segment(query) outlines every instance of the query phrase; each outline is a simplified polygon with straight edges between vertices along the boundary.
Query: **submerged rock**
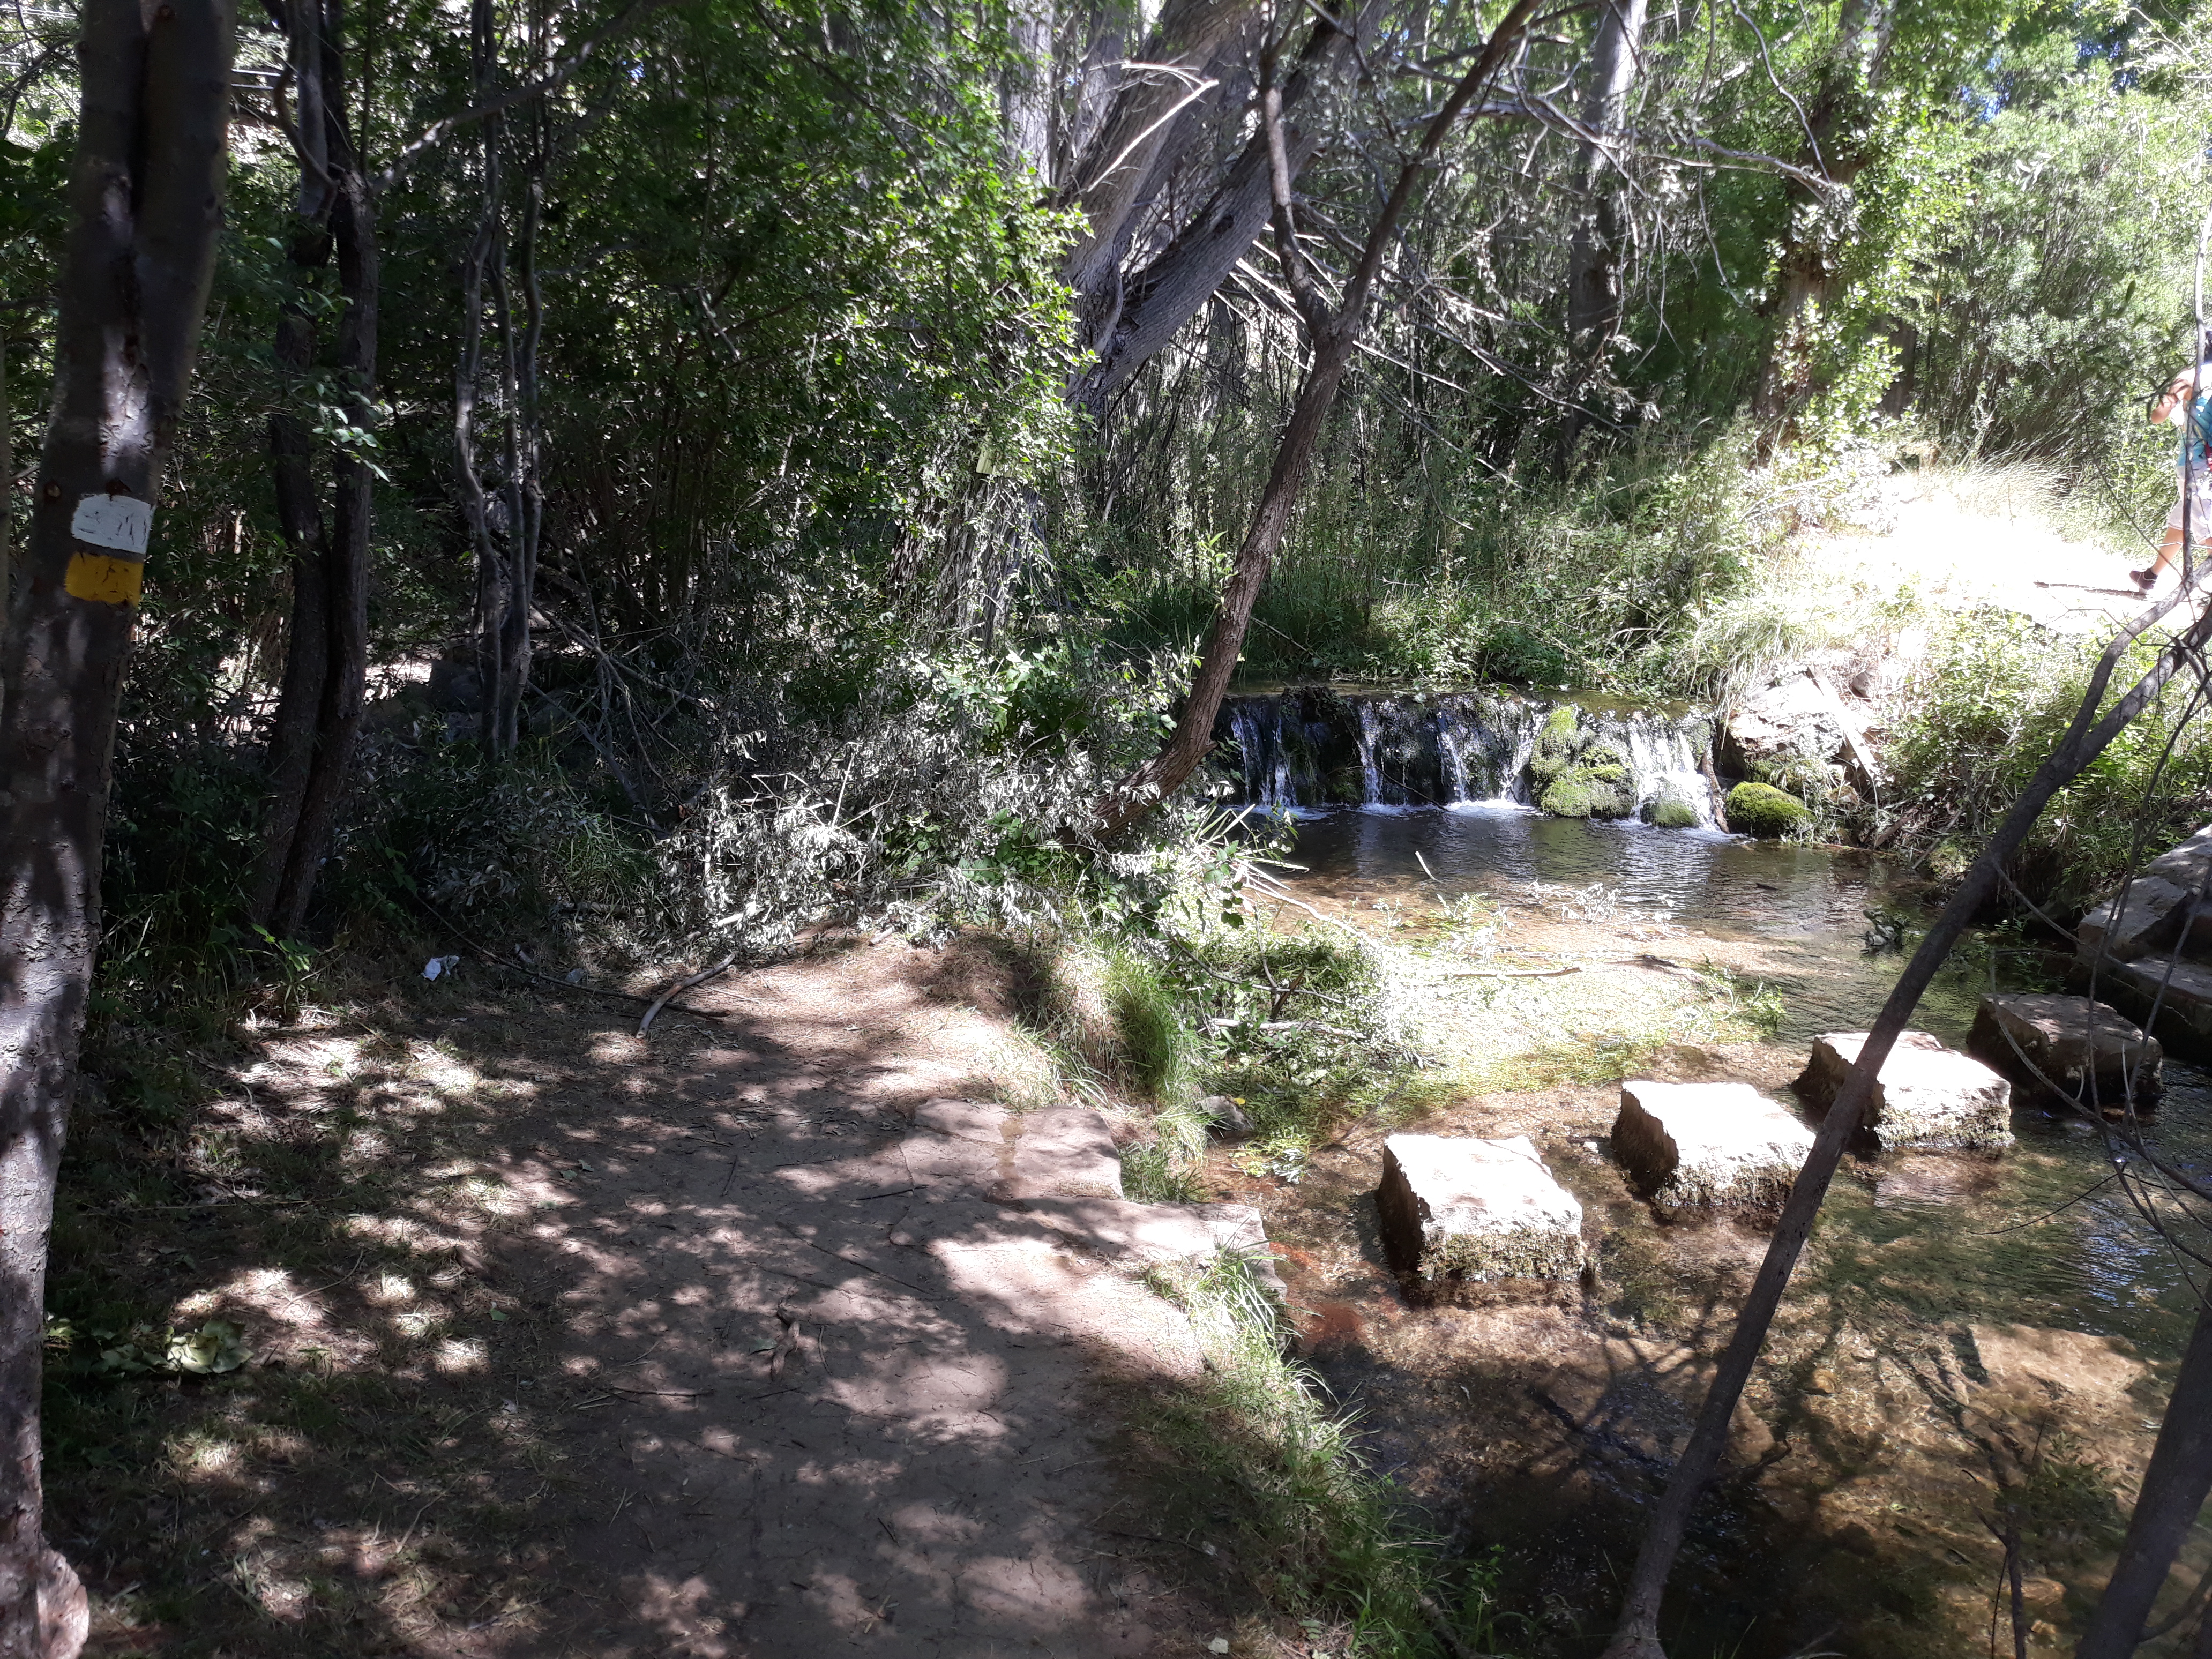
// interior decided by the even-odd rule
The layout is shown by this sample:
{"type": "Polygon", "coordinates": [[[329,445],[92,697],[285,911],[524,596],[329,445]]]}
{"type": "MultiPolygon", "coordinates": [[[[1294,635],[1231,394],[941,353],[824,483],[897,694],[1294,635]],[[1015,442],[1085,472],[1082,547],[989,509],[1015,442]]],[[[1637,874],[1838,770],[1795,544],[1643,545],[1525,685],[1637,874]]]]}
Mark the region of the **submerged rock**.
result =
{"type": "Polygon", "coordinates": [[[1699,827],[1703,820],[1696,806],[1672,787],[1663,787],[1660,792],[1645,807],[1644,815],[1647,821],[1660,828],[1681,829],[1699,827]]]}
{"type": "MultiPolygon", "coordinates": [[[[1977,1060],[1952,1050],[1926,1032],[1903,1032],[1881,1070],[1863,1128],[1884,1147],[2000,1147],[2010,1145],[2010,1085],[2007,1079],[1977,1060]]],[[[1792,1085],[1809,1109],[1824,1117],[1855,1064],[1868,1033],[1826,1033],[1815,1039],[1808,1066],[1792,1085]]]]}
{"type": "Polygon", "coordinates": [[[1394,1266],[1433,1285],[1441,1280],[1490,1281],[1516,1279],[1567,1280],[1579,1277],[1585,1265],[1581,1206],[1551,1175],[1527,1136],[1493,1139],[1400,1133],[1386,1139],[1383,1175],[1377,1195],[1384,1247],[1394,1266]]]}
{"type": "Polygon", "coordinates": [[[1743,1083],[1671,1083],[1635,1079],[1622,1084],[1620,1109],[1612,1134],[1613,1152],[1639,1192],[1663,1211],[1696,1206],[1755,1209],[1779,1207],[1814,1141],[1813,1133],[1784,1109],[1743,1083]]]}
{"type": "Polygon", "coordinates": [[[1966,1042],[1969,1052],[2013,1079],[2024,1091],[2072,1103],[2118,1109],[2132,1094],[2139,1107],[2154,1101],[2161,1087],[2162,1046],[2112,1007],[2084,996],[2037,994],[1984,996],[1966,1042]]]}
{"type": "Polygon", "coordinates": [[[1765,838],[1778,837],[1808,820],[1810,814],[1802,800],[1768,784],[1747,781],[1737,784],[1727,795],[1725,811],[1729,828],[1736,832],[1765,838]]]}

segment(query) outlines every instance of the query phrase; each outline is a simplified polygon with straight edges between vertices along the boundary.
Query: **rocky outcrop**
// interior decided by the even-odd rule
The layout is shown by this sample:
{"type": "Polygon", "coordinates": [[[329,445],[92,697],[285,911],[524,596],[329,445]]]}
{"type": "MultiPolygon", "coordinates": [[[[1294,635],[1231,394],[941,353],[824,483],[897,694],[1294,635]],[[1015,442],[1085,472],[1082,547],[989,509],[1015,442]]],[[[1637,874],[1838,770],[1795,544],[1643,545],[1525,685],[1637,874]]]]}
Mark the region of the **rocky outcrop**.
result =
{"type": "MultiPolygon", "coordinates": [[[[2010,1145],[2010,1085],[2006,1079],[1978,1060],[1948,1048],[1927,1032],[1902,1033],[1881,1068],[1862,1130],[1883,1147],[1995,1148],[2010,1145]]],[[[1858,1058],[1867,1032],[1822,1034],[1814,1042],[1808,1066],[1792,1085],[1809,1109],[1824,1117],[1858,1058]]]]}
{"type": "Polygon", "coordinates": [[[2212,824],[2149,861],[2137,875],[2087,912],[2076,929],[2077,971],[2091,991],[2143,1023],[2166,1046],[2198,1058],[2212,1057],[2212,824]]]}
{"type": "Polygon", "coordinates": [[[1384,1247],[1393,1266],[1436,1289],[1447,1281],[1571,1280],[1579,1277],[1586,1263],[1580,1203],[1553,1178],[1526,1136],[1494,1139],[1402,1133],[1387,1139],[1378,1202],[1384,1247]]]}

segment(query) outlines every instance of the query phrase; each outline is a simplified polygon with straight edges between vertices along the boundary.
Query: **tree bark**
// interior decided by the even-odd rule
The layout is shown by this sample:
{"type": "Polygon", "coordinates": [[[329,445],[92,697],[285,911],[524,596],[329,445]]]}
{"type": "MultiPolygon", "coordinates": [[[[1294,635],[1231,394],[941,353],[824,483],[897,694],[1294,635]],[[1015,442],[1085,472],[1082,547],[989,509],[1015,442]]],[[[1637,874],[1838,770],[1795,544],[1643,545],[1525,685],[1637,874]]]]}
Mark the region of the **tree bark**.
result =
{"type": "MultiPolygon", "coordinates": [[[[1609,161],[1601,142],[1586,138],[1578,149],[1574,178],[1577,210],[1571,242],[1566,297],[1571,380],[1567,395],[1577,397],[1609,355],[1621,318],[1620,253],[1623,233],[1619,190],[1603,176],[1609,161]]],[[[1583,114],[1583,127],[1595,135],[1612,135],[1621,131],[1636,74],[1649,0],[1607,0],[1602,9],[1583,114]]],[[[1568,412],[1567,443],[1571,447],[1583,423],[1578,410],[1568,412]]]]}
{"type": "Polygon", "coordinates": [[[1009,40],[1012,59],[1001,97],[1001,113],[1009,162],[1018,170],[1026,170],[1036,182],[1048,187],[1052,185],[1053,82],[1054,64],[1054,8],[1051,0],[1015,0],[1009,15],[1009,40]]]}
{"type": "MultiPolygon", "coordinates": [[[[1778,269],[1775,326],[1770,336],[1754,398],[1754,413],[1765,421],[1783,420],[1819,386],[1809,360],[1815,345],[1814,325],[1832,297],[1835,258],[1844,239],[1844,229],[1832,220],[1835,206],[1796,179],[1786,185],[1792,214],[1778,269]]],[[[1867,147],[1869,102],[1877,86],[1893,19],[1893,9],[1883,0],[1844,0],[1836,42],[1826,58],[1807,116],[1803,166],[1845,193],[1871,159],[1867,147]]]]}
{"type": "Polygon", "coordinates": [[[1063,278],[1091,302],[1109,292],[1126,251],[1138,209],[1152,194],[1156,172],[1171,163],[1211,94],[1200,89],[1215,52],[1252,21],[1252,0],[1170,0],[1143,48],[1143,68],[1121,70],[1123,81],[1109,112],[1073,167],[1062,194],[1085,217],[1086,229],[1064,262],[1063,278]]]}
{"type": "MultiPolygon", "coordinates": [[[[329,668],[329,546],[318,486],[313,477],[312,441],[305,424],[289,407],[280,407],[270,416],[269,448],[279,526],[288,548],[291,602],[279,698],[263,762],[270,793],[264,812],[260,864],[249,903],[249,914],[262,926],[270,921],[283,881],[313,763],[319,716],[329,668]]],[[[313,364],[316,331],[313,321],[300,305],[286,305],[280,313],[273,354],[286,396],[291,396],[313,364]]],[[[326,227],[302,227],[292,240],[290,263],[302,276],[328,264],[331,249],[326,227]]]]}
{"type": "Polygon", "coordinates": [[[2212,1486],[2212,1309],[2200,1308],[2112,1577],[2075,1650],[2076,1659],[2128,1659],[2140,1644],[2155,1600],[2212,1486]]]}
{"type": "Polygon", "coordinates": [[[42,448],[18,597],[8,630],[0,732],[0,1659],[60,1659],[83,1641],[82,1590],[43,1540],[40,1401],[47,1237],[100,926],[100,875],[117,707],[141,588],[147,532],[191,375],[213,267],[223,181],[234,17],[226,0],[170,0],[156,9],[126,0],[87,0],[82,15],[80,127],[70,188],[70,228],[60,291],[52,411],[42,448]]]}
{"type": "Polygon", "coordinates": [[[1182,714],[1161,750],[1118,786],[1097,808],[1094,828],[1103,840],[1116,839],[1182,785],[1212,746],[1213,723],[1239,657],[1255,604],[1289,524],[1322,428],[1364,328],[1368,300],[1407,209],[1447,133],[1505,61],[1536,10],[1538,0],[1515,0],[1401,169],[1333,314],[1322,308],[1304,265],[1293,221],[1291,147],[1280,117],[1285,97],[1264,75],[1261,121],[1253,140],[1261,157],[1266,210],[1276,222],[1279,256],[1307,325],[1313,352],[1260,500],[1212,623],[1182,714]]]}
{"type": "Polygon", "coordinates": [[[1869,1033],[1857,1062],[1828,1112],[1781,1213],[1766,1255],[1717,1367],[1691,1437],[1674,1470],[1639,1552],[1618,1627],[1601,1659],[1665,1659],[1656,1631],[1664,1586],[1686,1534],[1687,1520],[1725,1449],[1728,1427],[1846,1145],[1859,1127],[1881,1069],[1929,982],[1977,913],[1996,891],[2001,873],[2052,797],[2081,772],[2136,718],[2164,684],[2212,640],[2212,607],[2204,607],[2144,676],[2099,720],[2112,675],[2137,638],[2185,597],[2201,605],[2203,596],[2185,590],[2136,619],[2106,647],[2069,728],[2031,780],[1923,940],[1869,1033]]]}
{"type": "MultiPolygon", "coordinates": [[[[1078,307],[1095,361],[1070,386],[1070,401],[1098,417],[1107,401],[1202,309],[1267,227],[1272,209],[1266,137],[1256,130],[1214,191],[1158,254],[1125,277],[1117,264],[1091,271],[1094,289],[1082,293],[1078,307]]],[[[1382,15],[1381,0],[1369,0],[1350,30],[1330,22],[1316,22],[1291,72],[1281,85],[1281,104],[1286,116],[1316,89],[1358,33],[1366,33],[1382,15]]],[[[1321,148],[1321,132],[1303,130],[1285,121],[1283,141],[1293,180],[1321,148]]]]}

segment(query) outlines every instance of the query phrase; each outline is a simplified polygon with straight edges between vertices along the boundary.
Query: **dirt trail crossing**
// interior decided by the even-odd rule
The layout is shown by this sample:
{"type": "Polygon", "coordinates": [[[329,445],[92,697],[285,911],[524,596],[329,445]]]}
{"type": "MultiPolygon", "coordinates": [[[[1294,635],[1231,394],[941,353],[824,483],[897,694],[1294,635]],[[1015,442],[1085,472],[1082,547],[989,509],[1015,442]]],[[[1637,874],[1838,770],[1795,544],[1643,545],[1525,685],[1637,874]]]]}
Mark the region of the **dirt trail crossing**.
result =
{"type": "Polygon", "coordinates": [[[1116,1489],[1101,1436],[1116,1427],[1113,1394],[1144,1379],[1195,1376],[1200,1356],[1184,1317],[1134,1278],[1142,1264],[1263,1243],[1257,1212],[1237,1206],[1155,1206],[1123,1200],[1110,1134],[1097,1112],[1069,1107],[1020,1115],[962,1097],[1002,1024],[960,1004],[949,957],[885,944],[738,978],[708,999],[734,1024],[696,1050],[672,1096],[641,1072],[588,1152],[574,1134],[550,1158],[582,1158],[593,1177],[580,1185],[551,1169],[514,1168],[545,1218],[508,1245],[514,1272],[544,1278],[549,1256],[569,1269],[556,1296],[568,1345],[559,1361],[588,1427],[567,1442],[567,1468],[587,1495],[567,1553],[585,1574],[529,1647],[555,1633],[584,1653],[794,1656],[830,1649],[904,1655],[1133,1655],[1203,1650],[1206,1615],[1152,1578],[1115,1539],[1144,1530],[1116,1489]]]}

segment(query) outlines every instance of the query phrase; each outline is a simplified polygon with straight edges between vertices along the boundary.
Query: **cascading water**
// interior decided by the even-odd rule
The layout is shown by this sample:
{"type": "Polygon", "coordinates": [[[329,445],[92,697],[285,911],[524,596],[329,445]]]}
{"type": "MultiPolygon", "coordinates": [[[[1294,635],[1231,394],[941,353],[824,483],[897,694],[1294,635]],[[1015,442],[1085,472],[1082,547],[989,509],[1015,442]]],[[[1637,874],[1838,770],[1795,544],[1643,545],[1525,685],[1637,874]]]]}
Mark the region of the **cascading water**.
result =
{"type": "Polygon", "coordinates": [[[1629,723],[1623,737],[1630,758],[1639,810],[1667,796],[1681,801],[1698,814],[1699,828],[1717,828],[1711,791],[1688,734],[1680,725],[1637,721],[1629,723]]]}
{"type": "Polygon", "coordinates": [[[1698,761],[1708,732],[1701,719],[1644,711],[1592,713],[1579,704],[1489,690],[1422,696],[1304,687],[1277,693],[1242,695],[1225,701],[1218,736],[1234,747],[1241,803],[1271,811],[1307,811],[1350,806],[1395,811],[1431,806],[1535,805],[1545,791],[1531,772],[1542,744],[1559,744],[1563,724],[1577,749],[1607,745],[1625,763],[1619,802],[1644,817],[1712,827],[1717,823],[1711,790],[1698,761]],[[1561,709],[1574,710],[1570,724],[1557,719],[1561,709]]]}

